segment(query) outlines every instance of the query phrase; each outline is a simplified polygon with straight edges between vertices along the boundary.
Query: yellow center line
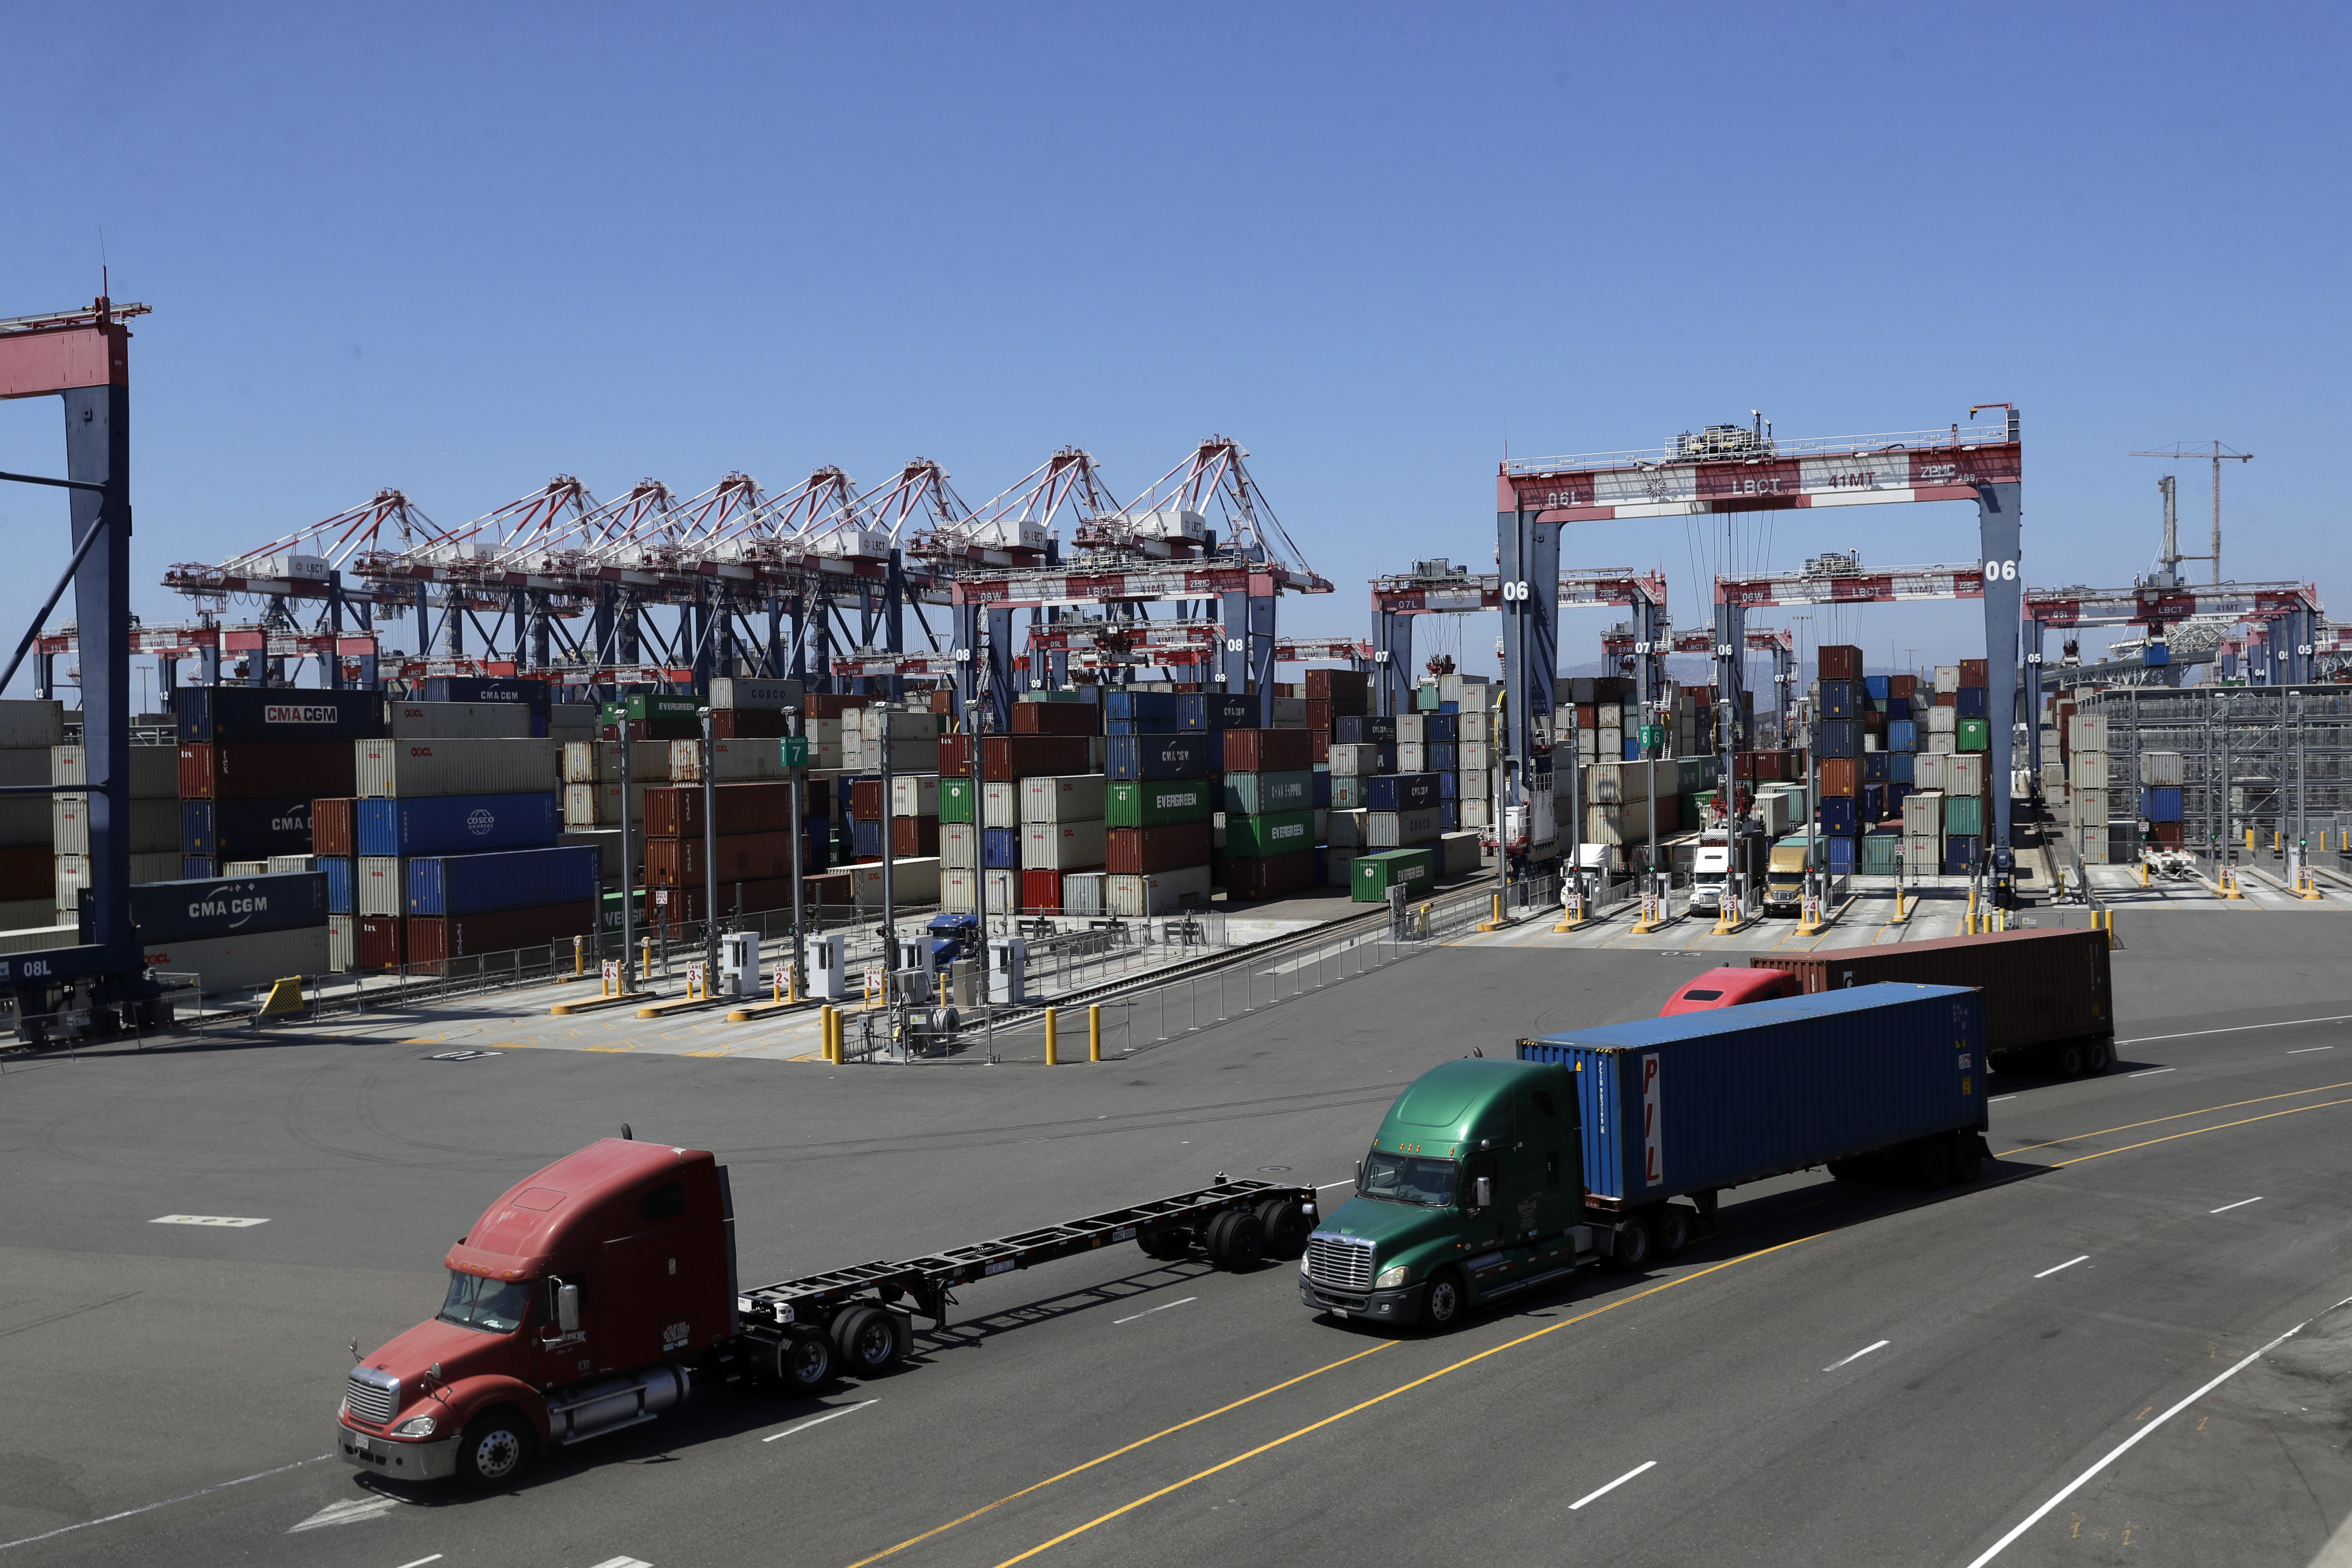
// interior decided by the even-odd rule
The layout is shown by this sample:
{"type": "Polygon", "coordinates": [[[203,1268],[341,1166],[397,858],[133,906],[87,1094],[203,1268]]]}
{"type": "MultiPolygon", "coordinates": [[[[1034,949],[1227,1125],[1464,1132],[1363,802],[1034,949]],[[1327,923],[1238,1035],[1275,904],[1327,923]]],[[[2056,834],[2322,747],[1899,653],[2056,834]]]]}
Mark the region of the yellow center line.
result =
{"type": "Polygon", "coordinates": [[[2046,1142],[2023,1145],[1999,1152],[1994,1158],[2002,1159],[2035,1149],[2052,1147],[2076,1141],[2165,1122],[2281,1099],[2352,1087],[2352,1080],[2227,1103],[2085,1133],[2074,1134],[2046,1142]]]}
{"type": "Polygon", "coordinates": [[[1391,1341],[1306,1373],[1129,1444],[979,1508],[961,1517],[853,1563],[848,1568],[861,1568],[933,1538],[1013,1501],[1189,1427],[1402,1342],[1391,1341]]]}
{"type": "Polygon", "coordinates": [[[2254,1117],[2185,1131],[2055,1163],[2053,1169],[2119,1152],[2187,1137],[2327,1107],[2352,1104],[2352,1098],[2267,1113],[2254,1117]]]}

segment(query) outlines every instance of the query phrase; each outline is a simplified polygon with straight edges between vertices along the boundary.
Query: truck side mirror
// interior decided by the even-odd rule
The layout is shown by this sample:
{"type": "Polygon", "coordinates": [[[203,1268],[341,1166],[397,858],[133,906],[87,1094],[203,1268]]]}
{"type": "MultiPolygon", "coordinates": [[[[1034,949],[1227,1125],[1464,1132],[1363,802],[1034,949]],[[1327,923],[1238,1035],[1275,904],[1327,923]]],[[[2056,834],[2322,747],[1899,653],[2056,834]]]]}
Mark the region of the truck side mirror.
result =
{"type": "Polygon", "coordinates": [[[579,1287],[573,1284],[560,1284],[556,1293],[556,1313],[559,1329],[567,1333],[577,1331],[579,1328],[579,1287]]]}
{"type": "Polygon", "coordinates": [[[1492,1178],[1483,1175],[1476,1178],[1474,1184],[1475,1206],[1481,1208],[1491,1206],[1493,1202],[1492,1178]]]}

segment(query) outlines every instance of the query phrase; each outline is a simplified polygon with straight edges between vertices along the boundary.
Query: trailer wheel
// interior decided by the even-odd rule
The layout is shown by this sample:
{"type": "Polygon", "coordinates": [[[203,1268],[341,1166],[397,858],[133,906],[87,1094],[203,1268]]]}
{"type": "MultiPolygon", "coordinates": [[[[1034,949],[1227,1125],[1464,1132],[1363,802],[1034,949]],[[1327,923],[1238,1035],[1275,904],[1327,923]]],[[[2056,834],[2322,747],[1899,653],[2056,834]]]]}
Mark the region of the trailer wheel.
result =
{"type": "Polygon", "coordinates": [[[886,1309],[865,1303],[850,1307],[834,1319],[831,1336],[845,1368],[852,1376],[863,1378],[886,1373],[898,1358],[899,1340],[886,1309]]]}
{"type": "Polygon", "coordinates": [[[461,1475],[470,1487],[492,1489],[516,1478],[529,1466],[536,1446],[534,1433],[530,1424],[518,1413],[507,1408],[487,1413],[467,1426],[460,1441],[457,1458],[461,1475]]]}
{"type": "Polygon", "coordinates": [[[1207,1247],[1212,1263],[1228,1272],[1244,1272],[1255,1268],[1264,1258],[1265,1247],[1265,1228],[1255,1213],[1244,1210],[1226,1210],[1212,1220],[1207,1231],[1207,1247]]]}
{"type": "Polygon", "coordinates": [[[2053,1075],[2064,1079],[2072,1079],[2081,1075],[2084,1068],[2084,1053],[2079,1042],[2066,1041],[2052,1048],[2046,1057],[2053,1075]]]}
{"type": "Polygon", "coordinates": [[[1653,1249],[1653,1237],[1648,1225],[1642,1215],[1628,1216],[1614,1228],[1612,1250],[1608,1265],[1615,1271],[1624,1273],[1640,1272],[1649,1264],[1653,1249]]]}
{"type": "Polygon", "coordinates": [[[2093,1043],[2085,1054],[2084,1071],[2086,1076],[2103,1076],[2112,1067],[2115,1058],[2112,1039],[2102,1039],[2093,1043]]]}
{"type": "Polygon", "coordinates": [[[1186,1258],[1192,1250],[1192,1239],[1190,1230],[1178,1226],[1139,1233],[1136,1238],[1138,1247],[1148,1256],[1162,1261],[1174,1261],[1186,1258]]]}
{"type": "Polygon", "coordinates": [[[1452,1269],[1444,1269],[1433,1276],[1424,1289],[1421,1317],[1423,1326],[1432,1332],[1443,1333],[1457,1326],[1466,1309],[1466,1299],[1460,1279],[1452,1269]]]}
{"type": "Polygon", "coordinates": [[[1955,1135],[1953,1146],[1953,1180],[1959,1184],[1970,1184],[1979,1179],[1985,1156],[1985,1148],[1980,1135],[1971,1131],[1965,1131],[1955,1135]]]}
{"type": "Polygon", "coordinates": [[[1948,1138],[1935,1138],[1921,1142],[1912,1150],[1911,1165],[1915,1184],[1922,1190],[1933,1192],[1946,1186],[1952,1178],[1955,1162],[1952,1147],[1948,1138]]]}
{"type": "Polygon", "coordinates": [[[1310,1228],[1301,1205],[1295,1199],[1270,1199],[1257,1206],[1256,1214],[1265,1232],[1265,1257],[1275,1260],[1293,1261],[1304,1255],[1310,1228]]]}
{"type": "Polygon", "coordinates": [[[1678,1205],[1668,1204],[1660,1206],[1653,1215],[1650,1226],[1657,1253],[1661,1259],[1669,1260],[1680,1255],[1688,1246],[1693,1231],[1691,1212],[1678,1205]]]}
{"type": "Polygon", "coordinates": [[[822,1331],[805,1326],[793,1326],[774,1348],[772,1371],[776,1384],[787,1394],[813,1394],[833,1380],[837,1354],[830,1337],[822,1331]]]}
{"type": "Polygon", "coordinates": [[[1826,1169],[1832,1179],[1843,1182],[1858,1182],[1864,1180],[1865,1175],[1864,1163],[1858,1159],[1840,1159],[1827,1162],[1826,1169]]]}

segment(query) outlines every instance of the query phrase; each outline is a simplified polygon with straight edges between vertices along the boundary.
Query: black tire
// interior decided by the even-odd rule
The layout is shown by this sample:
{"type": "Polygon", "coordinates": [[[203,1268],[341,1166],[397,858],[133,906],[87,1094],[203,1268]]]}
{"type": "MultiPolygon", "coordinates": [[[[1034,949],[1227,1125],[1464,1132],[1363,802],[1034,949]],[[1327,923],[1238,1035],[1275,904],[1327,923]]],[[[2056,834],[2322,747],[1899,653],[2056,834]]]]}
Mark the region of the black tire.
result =
{"type": "Polygon", "coordinates": [[[1671,1260],[1685,1250],[1692,1238],[1694,1215],[1691,1211],[1678,1205],[1668,1204],[1661,1206],[1651,1218],[1651,1229],[1657,1255],[1661,1260],[1671,1260]]]}
{"type": "Polygon", "coordinates": [[[842,1370],[850,1376],[861,1378],[883,1374],[898,1360],[899,1338],[891,1322],[893,1315],[878,1306],[861,1304],[847,1308],[832,1321],[831,1334],[842,1370]]]}
{"type": "Polygon", "coordinates": [[[2055,1076],[2063,1079],[2071,1079],[2080,1076],[2084,1068],[2084,1051],[2078,1042],[2067,1041],[2051,1048],[2047,1058],[2050,1071],[2055,1076]]]}
{"type": "Polygon", "coordinates": [[[1208,1222],[1200,1227],[1199,1234],[1202,1248],[1211,1265],[1221,1269],[1226,1268],[1224,1237],[1234,1213],[1228,1210],[1213,1215],[1208,1222]]]}
{"type": "Polygon", "coordinates": [[[1265,1231],[1265,1257],[1276,1261],[1293,1261],[1304,1256],[1311,1228],[1301,1205],[1296,1199],[1270,1199],[1257,1205],[1256,1215],[1265,1231]]]}
{"type": "Polygon", "coordinates": [[[1654,1250],[1654,1239],[1650,1228],[1643,1215],[1633,1215],[1619,1223],[1614,1230],[1609,1267],[1620,1273],[1635,1273],[1643,1271],[1650,1263],[1654,1250]]]}
{"type": "Polygon", "coordinates": [[[1136,1239],[1138,1247],[1148,1256],[1161,1261],[1175,1261],[1188,1257],[1192,1249],[1193,1237],[1188,1229],[1179,1226],[1139,1233],[1136,1239]]]}
{"type": "Polygon", "coordinates": [[[2085,1076],[2100,1076],[2107,1072],[2114,1064],[2115,1057],[2113,1040],[2102,1039],[2093,1043],[2085,1053],[2084,1069],[2085,1076]]]}
{"type": "Polygon", "coordinates": [[[459,1473],[467,1485],[479,1489],[493,1489],[514,1481],[530,1464],[537,1447],[536,1434],[530,1422],[519,1413],[508,1408],[486,1413],[468,1425],[459,1443],[457,1458],[459,1473]]]}
{"type": "Polygon", "coordinates": [[[822,1331],[804,1326],[793,1326],[774,1348],[771,1373],[779,1391],[793,1395],[814,1394],[833,1381],[839,1356],[830,1336],[822,1331]]]}
{"type": "Polygon", "coordinates": [[[1223,1270],[1238,1273],[1255,1268],[1265,1257],[1266,1230],[1255,1213],[1244,1210],[1226,1210],[1209,1227],[1211,1260],[1223,1270]]]}
{"type": "Polygon", "coordinates": [[[1444,1333],[1457,1326],[1466,1314],[1469,1303],[1460,1278],[1451,1269],[1444,1269],[1433,1276],[1423,1289],[1421,1319],[1422,1325],[1432,1333],[1444,1333]]]}
{"type": "Polygon", "coordinates": [[[1952,1178],[1958,1184],[1972,1184],[1979,1178],[1984,1158],[1984,1145],[1979,1135],[1971,1131],[1955,1135],[1953,1146],[1952,1178]]]}
{"type": "Polygon", "coordinates": [[[1840,1159],[1827,1162],[1826,1168],[1832,1179],[1843,1182],[1859,1182],[1865,1179],[1864,1163],[1861,1159],[1840,1159]]]}
{"type": "Polygon", "coordinates": [[[1950,1142],[1943,1137],[1923,1141],[1913,1148],[1910,1163],[1915,1184],[1924,1191],[1937,1191],[1947,1185],[1952,1180],[1955,1161],[1950,1142]]]}

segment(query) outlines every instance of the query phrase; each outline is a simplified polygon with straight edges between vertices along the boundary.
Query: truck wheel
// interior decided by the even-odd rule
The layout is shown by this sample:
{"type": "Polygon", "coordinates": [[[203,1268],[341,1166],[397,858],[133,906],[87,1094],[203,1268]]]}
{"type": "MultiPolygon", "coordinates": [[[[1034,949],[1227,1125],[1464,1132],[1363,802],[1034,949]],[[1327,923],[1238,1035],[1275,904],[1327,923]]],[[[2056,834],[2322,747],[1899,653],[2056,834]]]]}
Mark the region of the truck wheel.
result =
{"type": "Polygon", "coordinates": [[[1661,1206],[1651,1218],[1651,1230],[1657,1254],[1661,1259],[1669,1260],[1680,1255],[1688,1246],[1693,1231],[1691,1212],[1679,1205],[1668,1204],[1661,1206]]]}
{"type": "Polygon", "coordinates": [[[1627,1217],[1614,1228],[1612,1252],[1608,1265],[1616,1272],[1633,1273],[1642,1271],[1650,1263],[1653,1248],[1653,1239],[1649,1226],[1641,1215],[1627,1217]]]}
{"type": "Polygon", "coordinates": [[[1310,1228],[1301,1205],[1296,1199],[1271,1199],[1258,1205],[1256,1214],[1265,1232],[1265,1256],[1275,1260],[1293,1261],[1304,1255],[1310,1228]]]}
{"type": "Polygon", "coordinates": [[[1162,1261],[1174,1261],[1186,1258],[1191,1253],[1192,1242],[1191,1233],[1183,1227],[1170,1227],[1139,1234],[1136,1245],[1148,1256],[1162,1261]]]}
{"type": "Polygon", "coordinates": [[[527,1420],[511,1409],[489,1412],[467,1426],[460,1441],[457,1458],[461,1476],[471,1486],[487,1489],[499,1486],[516,1478],[529,1466],[535,1446],[535,1435],[527,1420]]]}
{"type": "Polygon", "coordinates": [[[833,1320],[832,1337],[843,1368],[852,1376],[865,1378],[887,1372],[898,1357],[898,1339],[887,1310],[868,1304],[852,1306],[833,1320]]]}
{"type": "Polygon", "coordinates": [[[1217,1268],[1231,1272],[1242,1272],[1255,1268],[1265,1255],[1265,1228],[1254,1212],[1228,1210],[1216,1216],[1209,1225],[1207,1239],[1210,1259],[1217,1268]]]}
{"type": "Polygon", "coordinates": [[[1923,1191],[1936,1191],[1947,1185],[1952,1178],[1954,1163],[1953,1152],[1948,1139],[1937,1138],[1925,1141],[1915,1146],[1912,1154],[1912,1172],[1916,1184],[1923,1191]]]}
{"type": "Polygon", "coordinates": [[[2085,1054],[2084,1070],[2086,1076],[2103,1076],[2112,1067],[2115,1058],[2112,1039],[2101,1039],[2092,1044],[2085,1054]]]}
{"type": "Polygon", "coordinates": [[[2053,1075],[2063,1079],[2072,1079],[2081,1075],[2084,1066],[2084,1050],[2078,1042],[2068,1041],[2053,1047],[2048,1056],[2049,1067],[2053,1075]]]}
{"type": "Polygon", "coordinates": [[[1956,1134],[1953,1144],[1953,1180],[1963,1184],[1975,1182],[1980,1174],[1984,1155],[1984,1146],[1979,1135],[1971,1131],[1956,1134]]]}
{"type": "Polygon", "coordinates": [[[1864,1179],[1864,1170],[1863,1162],[1857,1159],[1841,1159],[1827,1162],[1826,1168],[1832,1179],[1843,1182],[1858,1182],[1864,1179]]]}
{"type": "Polygon", "coordinates": [[[837,1357],[832,1339],[822,1331],[804,1326],[793,1326],[775,1348],[773,1368],[775,1382],[788,1394],[812,1394],[823,1388],[834,1376],[837,1357]]]}
{"type": "Polygon", "coordinates": [[[1466,1310],[1466,1297],[1458,1276],[1448,1269],[1441,1271],[1431,1279],[1424,1289],[1421,1318],[1423,1326],[1433,1332],[1444,1333],[1457,1325],[1466,1310]]]}

